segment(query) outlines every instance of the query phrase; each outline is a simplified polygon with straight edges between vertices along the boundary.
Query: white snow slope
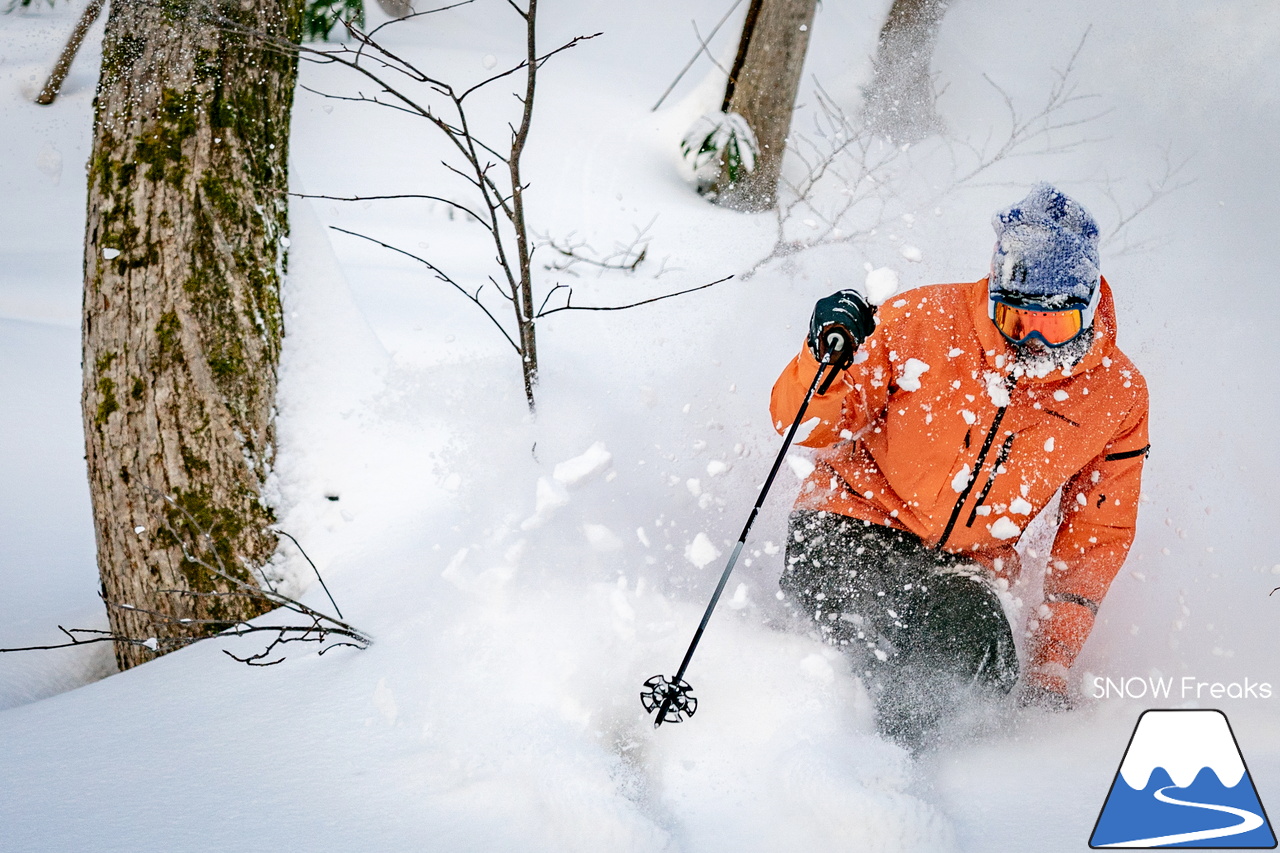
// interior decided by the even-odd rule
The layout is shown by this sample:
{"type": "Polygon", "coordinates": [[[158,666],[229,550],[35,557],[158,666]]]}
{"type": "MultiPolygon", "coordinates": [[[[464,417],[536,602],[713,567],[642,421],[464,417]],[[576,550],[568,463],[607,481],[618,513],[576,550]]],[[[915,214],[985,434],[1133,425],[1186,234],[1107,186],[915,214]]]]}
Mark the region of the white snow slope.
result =
{"type": "MultiPolygon", "coordinates": [[[[557,272],[538,254],[538,288],[573,284],[575,305],[614,305],[736,274],[718,287],[624,312],[559,312],[541,323],[539,413],[527,414],[516,359],[486,318],[418,264],[327,228],[336,224],[421,253],[476,288],[491,254],[471,227],[430,202],[295,202],[273,499],[283,527],[306,545],[347,617],[376,639],[368,651],[300,652],[266,670],[236,665],[213,640],[117,675],[105,647],[0,656],[0,851],[290,850],[473,851],[1081,850],[1138,715],[1145,707],[1220,707],[1228,713],[1264,804],[1280,797],[1280,671],[1272,585],[1280,583],[1277,264],[1280,13],[1272,2],[1044,3],[1016,0],[955,4],[945,18],[934,63],[948,135],[896,154],[876,193],[897,194],[873,234],[755,266],[775,244],[775,218],[717,210],[691,192],[677,161],[680,136],[719,96],[723,76],[703,57],[657,113],[649,109],[689,56],[730,4],[726,0],[544,3],[541,43],[604,32],[544,65],[525,177],[536,232],[608,252],[647,225],[648,257],[633,275],[557,272]],[[1163,178],[1166,163],[1185,164],[1154,203],[1104,245],[1102,267],[1117,294],[1121,343],[1150,380],[1153,442],[1137,541],[1075,672],[1081,707],[1068,715],[981,708],[963,717],[942,748],[917,760],[877,738],[859,682],[774,601],[786,517],[804,452],[784,469],[688,675],[701,702],[696,719],[654,732],[637,699],[642,681],[677,665],[778,444],[766,413],[769,386],[799,345],[813,300],[842,286],[899,279],[904,287],[982,277],[989,262],[991,214],[1047,179],[1081,199],[1111,234],[1163,178]],[[1081,99],[1060,115],[1071,122],[960,186],[971,144],[998,146],[1010,126],[999,84],[1023,119],[1036,115],[1087,30],[1070,79],[1081,99]],[[1169,698],[1093,698],[1095,675],[1136,690],[1145,678],[1173,679],[1169,698]],[[1245,681],[1271,684],[1270,698],[1232,698],[1245,681]]],[[[102,627],[79,420],[79,298],[84,182],[101,22],[55,107],[29,103],[79,8],[35,5],[0,18],[0,648],[59,641],[56,626],[102,627]]],[[[295,187],[327,195],[466,192],[435,165],[445,150],[422,121],[299,90],[292,150],[295,187]]],[[[386,30],[390,44],[454,80],[473,80],[519,59],[521,39],[506,3],[484,1],[386,30]]],[[[821,4],[794,133],[817,142],[814,79],[855,120],[886,1],[821,4]]],[[[328,604],[296,550],[282,549],[279,567],[311,605],[328,604]]],[[[514,107],[506,89],[477,104],[482,125],[500,129],[514,107]]],[[[308,87],[353,92],[338,68],[304,67],[308,87]]],[[[801,213],[788,226],[788,240],[820,233],[818,218],[801,213]]],[[[738,17],[711,44],[721,63],[732,57],[738,17]]],[[[1011,593],[1034,605],[1035,576],[1011,593]]]]}

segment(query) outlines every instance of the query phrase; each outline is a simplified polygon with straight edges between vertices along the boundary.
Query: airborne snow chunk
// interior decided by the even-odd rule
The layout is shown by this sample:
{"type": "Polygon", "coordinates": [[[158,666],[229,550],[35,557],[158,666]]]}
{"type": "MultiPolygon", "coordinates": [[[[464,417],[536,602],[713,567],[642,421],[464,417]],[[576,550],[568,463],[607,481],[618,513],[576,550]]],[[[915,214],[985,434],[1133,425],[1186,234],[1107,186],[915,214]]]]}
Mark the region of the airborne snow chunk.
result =
{"type": "Polygon", "coordinates": [[[589,543],[594,550],[602,552],[607,552],[619,550],[623,547],[623,543],[608,527],[598,524],[583,524],[583,532],[589,543]]]}
{"type": "Polygon", "coordinates": [[[596,442],[581,455],[557,464],[553,471],[553,479],[567,487],[573,487],[598,474],[611,464],[612,456],[602,442],[596,442]]]}
{"type": "Polygon", "coordinates": [[[984,377],[987,392],[989,397],[994,405],[1002,408],[1010,405],[1011,399],[1003,378],[1000,374],[993,372],[987,372],[984,377]]]}
{"type": "Polygon", "coordinates": [[[808,458],[794,454],[788,454],[786,461],[788,465],[798,478],[802,480],[806,479],[814,471],[816,466],[808,458]]]}
{"type": "Polygon", "coordinates": [[[720,552],[711,542],[704,532],[699,532],[691,543],[686,547],[685,556],[687,560],[700,569],[720,556],[720,552]]]}
{"type": "Polygon", "coordinates": [[[1022,532],[1020,527],[1014,522],[1006,516],[1002,516],[992,524],[990,530],[992,535],[999,539],[1009,539],[1017,536],[1022,532]]]}
{"type": "Polygon", "coordinates": [[[836,673],[830,662],[820,653],[812,653],[800,661],[800,669],[805,676],[822,685],[832,685],[836,679],[836,673]]]}
{"type": "Polygon", "coordinates": [[[530,530],[540,526],[552,517],[557,510],[569,502],[569,496],[561,484],[541,476],[536,484],[535,514],[521,523],[521,530],[530,530]]]}
{"type": "Polygon", "coordinates": [[[896,271],[887,267],[881,267],[868,272],[865,281],[864,288],[868,301],[875,305],[880,305],[895,294],[899,288],[899,277],[896,271]]]}
{"type": "Polygon", "coordinates": [[[908,358],[903,367],[902,373],[898,381],[898,387],[902,390],[910,392],[919,390],[921,386],[920,377],[930,369],[930,365],[916,358],[908,358]]]}

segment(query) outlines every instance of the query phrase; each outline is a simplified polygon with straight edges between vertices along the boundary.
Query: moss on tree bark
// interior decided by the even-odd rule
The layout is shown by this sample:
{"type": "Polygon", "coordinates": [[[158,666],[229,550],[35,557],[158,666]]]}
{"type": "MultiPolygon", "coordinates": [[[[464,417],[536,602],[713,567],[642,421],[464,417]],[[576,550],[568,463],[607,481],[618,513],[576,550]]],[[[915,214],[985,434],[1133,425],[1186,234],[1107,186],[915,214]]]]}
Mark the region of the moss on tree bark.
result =
{"type": "Polygon", "coordinates": [[[233,585],[187,560],[183,550],[221,558],[230,573],[249,583],[274,550],[273,515],[260,496],[274,453],[273,409],[283,324],[280,300],[287,230],[287,148],[297,59],[217,27],[217,16],[278,37],[297,38],[302,6],[298,0],[246,0],[218,5],[182,0],[154,3],[125,0],[111,3],[95,110],[94,143],[90,162],[83,312],[83,413],[100,576],[112,631],[121,637],[157,638],[156,650],[117,642],[115,655],[121,668],[131,667],[216,626],[191,627],[176,620],[238,620],[259,614],[263,604],[230,594],[233,585]]]}

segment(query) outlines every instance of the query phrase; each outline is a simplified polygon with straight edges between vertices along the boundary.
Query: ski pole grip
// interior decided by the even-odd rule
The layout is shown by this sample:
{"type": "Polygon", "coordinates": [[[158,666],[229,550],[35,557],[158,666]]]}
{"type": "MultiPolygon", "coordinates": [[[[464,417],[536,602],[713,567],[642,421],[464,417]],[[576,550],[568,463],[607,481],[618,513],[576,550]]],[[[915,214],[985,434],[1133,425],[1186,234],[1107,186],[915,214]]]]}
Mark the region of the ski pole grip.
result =
{"type": "Polygon", "coordinates": [[[825,352],[819,370],[830,363],[831,371],[818,389],[818,394],[825,394],[829,389],[838,373],[851,363],[853,352],[856,348],[851,336],[847,330],[841,326],[833,325],[822,332],[825,352]]]}

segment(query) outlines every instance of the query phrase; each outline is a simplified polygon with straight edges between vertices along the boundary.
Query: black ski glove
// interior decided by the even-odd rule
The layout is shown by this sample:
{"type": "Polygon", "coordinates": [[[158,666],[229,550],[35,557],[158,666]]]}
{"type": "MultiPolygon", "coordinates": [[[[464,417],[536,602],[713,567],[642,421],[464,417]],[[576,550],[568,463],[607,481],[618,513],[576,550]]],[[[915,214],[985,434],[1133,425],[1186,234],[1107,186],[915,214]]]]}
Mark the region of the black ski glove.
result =
{"type": "Polygon", "coordinates": [[[856,350],[875,329],[875,310],[857,290],[845,289],[819,300],[816,304],[811,318],[808,345],[815,358],[821,360],[833,343],[830,339],[833,332],[842,333],[843,345],[839,351],[833,353],[831,363],[843,368],[850,364],[856,350]]]}

